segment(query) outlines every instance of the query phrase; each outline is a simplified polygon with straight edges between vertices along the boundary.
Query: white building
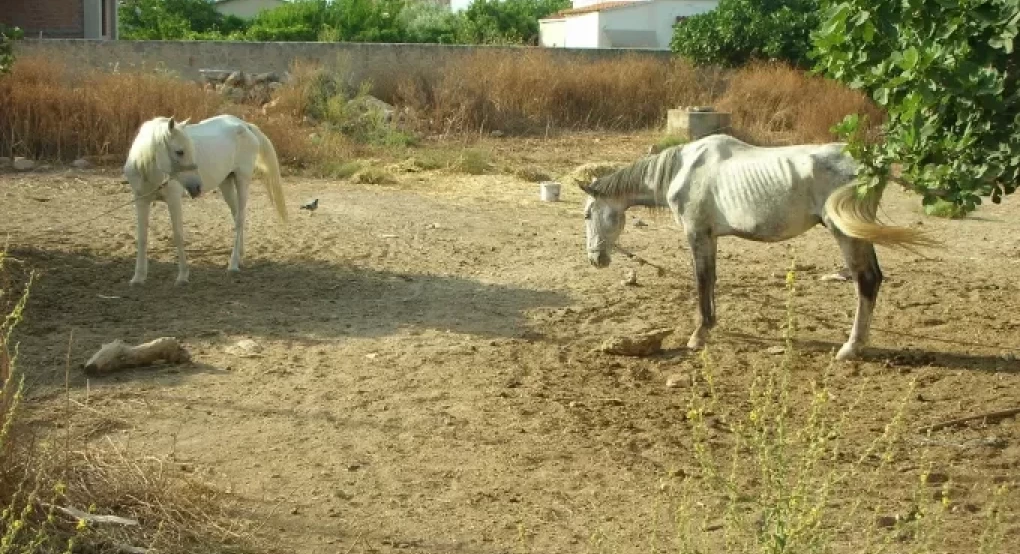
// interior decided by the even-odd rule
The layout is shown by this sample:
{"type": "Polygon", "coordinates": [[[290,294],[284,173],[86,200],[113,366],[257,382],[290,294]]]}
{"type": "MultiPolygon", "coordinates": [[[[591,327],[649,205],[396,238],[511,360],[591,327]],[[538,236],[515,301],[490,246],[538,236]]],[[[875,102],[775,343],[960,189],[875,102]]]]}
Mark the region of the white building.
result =
{"type": "Polygon", "coordinates": [[[669,50],[675,24],[683,18],[713,10],[718,6],[718,0],[633,0],[600,2],[596,0],[574,0],[572,8],[558,12],[540,20],[540,45],[548,47],[587,48],[640,48],[662,50],[669,50]]]}
{"type": "Polygon", "coordinates": [[[232,15],[244,19],[252,19],[261,11],[278,7],[285,4],[285,0],[215,0],[215,9],[219,12],[225,15],[232,15]]]}

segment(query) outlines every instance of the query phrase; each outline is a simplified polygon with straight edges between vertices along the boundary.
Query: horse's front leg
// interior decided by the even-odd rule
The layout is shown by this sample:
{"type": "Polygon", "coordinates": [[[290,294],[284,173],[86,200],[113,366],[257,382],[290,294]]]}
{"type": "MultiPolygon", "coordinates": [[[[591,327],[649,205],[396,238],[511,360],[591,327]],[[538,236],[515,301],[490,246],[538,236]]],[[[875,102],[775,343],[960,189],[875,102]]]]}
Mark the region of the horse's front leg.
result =
{"type": "Polygon", "coordinates": [[[189,283],[189,270],[184,245],[184,236],[182,210],[182,200],[180,194],[168,194],[166,200],[171,221],[174,241],[177,252],[178,270],[178,275],[174,285],[181,286],[189,283]]]}
{"type": "Polygon", "coordinates": [[[130,282],[131,285],[140,285],[144,283],[147,277],[147,249],[148,227],[151,204],[151,200],[147,198],[136,198],[135,203],[137,219],[136,228],[136,262],[134,274],[130,282]]]}
{"type": "Polygon", "coordinates": [[[716,265],[717,239],[707,231],[694,231],[687,234],[693,257],[698,296],[699,310],[698,325],[688,341],[688,349],[698,349],[704,347],[710,332],[716,323],[714,297],[714,288],[716,280],[716,265]]]}

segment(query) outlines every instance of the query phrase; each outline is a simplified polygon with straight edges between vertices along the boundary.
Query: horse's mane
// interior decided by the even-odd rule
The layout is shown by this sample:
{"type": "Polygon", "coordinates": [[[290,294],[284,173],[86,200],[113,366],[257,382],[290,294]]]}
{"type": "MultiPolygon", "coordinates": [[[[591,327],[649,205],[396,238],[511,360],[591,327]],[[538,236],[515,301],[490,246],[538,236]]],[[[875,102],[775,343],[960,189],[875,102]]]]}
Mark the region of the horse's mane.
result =
{"type": "Polygon", "coordinates": [[[142,124],[128,153],[127,162],[134,165],[138,172],[151,181],[158,181],[163,172],[158,166],[158,155],[162,148],[164,151],[171,136],[171,132],[167,124],[170,118],[162,117],[156,117],[142,124]]]}
{"type": "Polygon", "coordinates": [[[591,185],[591,189],[598,194],[611,197],[619,197],[637,194],[643,191],[647,183],[658,195],[678,173],[681,167],[681,155],[682,144],[665,149],[659,153],[645,156],[632,163],[598,179],[591,185]]]}

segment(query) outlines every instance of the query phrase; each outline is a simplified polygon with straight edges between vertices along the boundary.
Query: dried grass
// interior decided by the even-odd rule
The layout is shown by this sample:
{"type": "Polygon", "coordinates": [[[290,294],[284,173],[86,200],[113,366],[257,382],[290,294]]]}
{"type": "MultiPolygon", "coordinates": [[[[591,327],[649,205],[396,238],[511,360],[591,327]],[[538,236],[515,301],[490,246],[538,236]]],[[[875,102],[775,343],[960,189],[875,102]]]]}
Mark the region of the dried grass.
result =
{"type": "Polygon", "coordinates": [[[669,61],[631,54],[612,59],[564,61],[540,50],[513,57],[482,51],[447,66],[434,83],[417,77],[404,80],[393,101],[406,108],[421,131],[443,134],[486,132],[492,130],[516,134],[582,130],[633,131],[661,126],[669,109],[706,104],[732,113],[732,128],[727,131],[757,144],[782,144],[796,142],[826,142],[835,138],[829,129],[849,113],[866,113],[874,124],[882,119],[881,111],[865,97],[834,82],[781,65],[756,65],[738,70],[695,68],[679,57],[669,61]]]}
{"type": "Polygon", "coordinates": [[[98,156],[126,153],[139,126],[146,120],[158,115],[168,115],[195,120],[217,114],[223,106],[223,100],[213,92],[205,91],[197,84],[182,81],[164,73],[93,73],[74,75],[58,62],[43,58],[25,58],[15,63],[10,74],[0,80],[0,152],[10,155],[23,155],[38,159],[71,159],[85,155],[98,156]]]}
{"type": "MultiPolygon", "coordinates": [[[[179,119],[190,118],[192,122],[223,113],[234,114],[259,125],[274,143],[283,164],[298,167],[316,165],[336,158],[354,155],[354,146],[340,136],[316,142],[312,129],[302,125],[299,119],[287,113],[264,114],[254,106],[229,104],[218,93],[166,73],[141,72],[121,73],[93,72],[81,75],[72,72],[58,62],[43,58],[24,57],[17,60],[10,74],[0,79],[0,155],[25,156],[35,159],[72,160],[79,157],[92,157],[96,161],[123,161],[140,125],[151,117],[172,115],[179,119]]],[[[283,100],[294,103],[299,92],[285,89],[283,100]]]]}
{"type": "Polygon", "coordinates": [[[785,144],[827,142],[835,139],[830,128],[851,113],[867,114],[872,128],[880,124],[884,116],[877,106],[861,93],[849,89],[833,81],[776,64],[756,64],[735,71],[730,78],[727,90],[715,103],[716,110],[730,112],[733,134],[756,144],[785,144]]]}
{"type": "Polygon", "coordinates": [[[669,108],[684,104],[698,104],[710,101],[724,85],[721,72],[694,68],[681,60],[669,62],[632,54],[609,60],[567,62],[540,49],[513,56],[483,50],[444,67],[435,83],[419,78],[405,80],[398,88],[394,101],[408,109],[421,130],[440,133],[479,132],[498,130],[508,133],[532,133],[554,129],[565,130],[596,129],[629,130],[646,128],[660,124],[669,108]]]}
{"type": "Polygon", "coordinates": [[[325,115],[351,92],[332,89],[348,86],[342,69],[326,70],[316,63],[297,61],[292,65],[290,83],[277,91],[271,106],[234,105],[213,91],[162,72],[72,74],[52,59],[20,58],[9,75],[0,79],[0,155],[23,155],[39,159],[70,160],[83,155],[122,161],[141,122],[160,114],[196,120],[220,113],[232,113],[260,125],[273,141],[286,168],[331,168],[367,153],[402,152],[416,141],[405,130],[436,135],[472,135],[497,130],[505,134],[536,135],[586,130],[633,131],[662,127],[669,109],[694,105],[709,105],[732,114],[731,134],[760,145],[833,141],[831,127],[849,113],[867,114],[874,128],[883,115],[867,98],[838,84],[781,65],[757,65],[737,70],[695,68],[679,58],[667,60],[632,54],[597,60],[581,57],[568,61],[539,49],[513,56],[482,50],[446,65],[432,81],[419,76],[405,78],[387,100],[397,105],[397,127],[382,122],[357,136],[325,115]]]}

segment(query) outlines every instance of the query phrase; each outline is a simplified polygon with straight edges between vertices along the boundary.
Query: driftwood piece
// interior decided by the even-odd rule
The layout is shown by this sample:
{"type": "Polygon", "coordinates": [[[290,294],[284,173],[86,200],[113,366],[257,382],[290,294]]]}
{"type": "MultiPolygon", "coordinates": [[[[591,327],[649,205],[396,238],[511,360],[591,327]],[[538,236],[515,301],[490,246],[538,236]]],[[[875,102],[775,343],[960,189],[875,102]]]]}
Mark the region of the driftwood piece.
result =
{"type": "Polygon", "coordinates": [[[924,433],[930,431],[934,431],[975,421],[984,421],[988,423],[994,423],[1013,416],[1020,415],[1020,406],[1014,408],[992,412],[969,416],[937,423],[920,428],[919,432],[924,433]]]}
{"type": "Polygon", "coordinates": [[[103,345],[84,365],[84,372],[89,373],[103,373],[125,368],[152,365],[161,361],[172,364],[190,362],[190,355],[177,339],[172,337],[162,337],[137,346],[129,346],[119,339],[103,345]]]}
{"type": "Polygon", "coordinates": [[[91,514],[73,507],[67,507],[54,505],[44,504],[45,507],[51,507],[71,517],[91,523],[102,524],[115,524],[129,526],[138,526],[139,522],[133,519],[112,515],[91,514]]]}

